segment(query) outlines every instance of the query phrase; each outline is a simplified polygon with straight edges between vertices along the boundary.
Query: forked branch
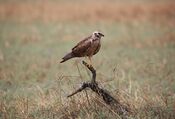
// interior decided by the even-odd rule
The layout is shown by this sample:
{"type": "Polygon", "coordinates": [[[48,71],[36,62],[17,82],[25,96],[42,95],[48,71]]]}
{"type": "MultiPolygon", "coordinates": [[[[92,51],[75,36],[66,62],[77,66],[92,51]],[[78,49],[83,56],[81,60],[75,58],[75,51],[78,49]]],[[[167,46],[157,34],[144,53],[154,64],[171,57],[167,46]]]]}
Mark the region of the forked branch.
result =
{"type": "Polygon", "coordinates": [[[94,66],[87,64],[84,60],[82,63],[90,70],[92,74],[92,78],[90,82],[83,82],[83,83],[80,88],[76,90],[76,91],[66,97],[70,97],[78,93],[87,88],[89,88],[93,91],[100,97],[104,100],[104,102],[108,105],[115,111],[119,114],[122,115],[120,114],[124,115],[128,113],[129,112],[130,112],[128,108],[120,103],[120,102],[113,97],[106,91],[98,86],[98,83],[96,81],[96,70],[92,67],[94,66]]]}

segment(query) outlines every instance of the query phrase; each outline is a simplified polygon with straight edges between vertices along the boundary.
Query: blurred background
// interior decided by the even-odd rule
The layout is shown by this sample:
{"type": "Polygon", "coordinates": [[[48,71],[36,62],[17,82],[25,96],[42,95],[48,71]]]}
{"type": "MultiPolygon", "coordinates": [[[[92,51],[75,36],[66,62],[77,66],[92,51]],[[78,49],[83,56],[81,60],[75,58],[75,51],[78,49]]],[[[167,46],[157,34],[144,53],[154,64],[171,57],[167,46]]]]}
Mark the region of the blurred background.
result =
{"type": "Polygon", "coordinates": [[[117,90],[122,91],[129,95],[126,102],[133,107],[140,110],[136,117],[141,118],[149,116],[153,118],[161,116],[165,118],[170,118],[174,116],[173,111],[175,108],[175,33],[175,0],[81,0],[0,0],[0,101],[1,105],[0,112],[0,118],[12,118],[16,117],[23,118],[45,118],[49,115],[51,119],[53,116],[61,118],[63,114],[70,118],[74,117],[68,112],[72,112],[76,118],[83,118],[87,116],[95,119],[95,116],[104,118],[109,115],[101,108],[97,111],[93,113],[87,112],[91,109],[95,110],[93,105],[88,106],[85,110],[77,111],[81,109],[77,104],[87,105],[87,100],[82,98],[86,97],[83,93],[69,100],[65,96],[75,89],[83,81],[89,80],[90,78],[85,67],[73,59],[63,64],[59,64],[63,56],[70,51],[73,46],[78,42],[92,33],[97,30],[102,32],[105,36],[102,40],[102,47],[99,53],[93,57],[93,61],[98,74],[97,79],[101,86],[107,89],[115,95],[117,90]],[[165,114],[162,116],[161,113],[165,114]]]}

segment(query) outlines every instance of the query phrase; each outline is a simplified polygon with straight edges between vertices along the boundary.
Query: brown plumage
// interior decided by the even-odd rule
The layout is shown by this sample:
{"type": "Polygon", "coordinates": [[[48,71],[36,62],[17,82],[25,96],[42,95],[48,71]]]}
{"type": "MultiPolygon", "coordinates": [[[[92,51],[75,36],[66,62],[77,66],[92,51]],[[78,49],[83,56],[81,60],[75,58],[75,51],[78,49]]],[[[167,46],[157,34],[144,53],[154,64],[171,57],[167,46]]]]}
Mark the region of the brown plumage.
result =
{"type": "Polygon", "coordinates": [[[92,35],[79,42],[75,47],[73,47],[71,52],[67,54],[63,57],[61,62],[59,63],[62,63],[72,58],[79,57],[89,57],[89,59],[99,51],[101,46],[101,37],[105,37],[104,36],[102,33],[95,31],[92,35]]]}

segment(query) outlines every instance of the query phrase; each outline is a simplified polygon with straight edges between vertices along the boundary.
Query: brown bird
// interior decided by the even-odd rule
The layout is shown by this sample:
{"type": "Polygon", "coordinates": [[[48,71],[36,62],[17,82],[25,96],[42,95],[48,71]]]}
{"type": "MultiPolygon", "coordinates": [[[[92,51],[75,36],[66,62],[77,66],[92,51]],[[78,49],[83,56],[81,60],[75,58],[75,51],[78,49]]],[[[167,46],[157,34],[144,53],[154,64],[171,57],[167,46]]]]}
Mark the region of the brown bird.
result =
{"type": "Polygon", "coordinates": [[[91,59],[91,57],[97,53],[100,49],[101,45],[101,37],[103,37],[105,36],[101,33],[97,31],[94,31],[92,35],[79,42],[75,47],[73,47],[71,52],[67,54],[63,57],[61,62],[59,63],[62,63],[72,58],[79,57],[88,57],[90,61],[91,65],[92,64],[91,59]]]}

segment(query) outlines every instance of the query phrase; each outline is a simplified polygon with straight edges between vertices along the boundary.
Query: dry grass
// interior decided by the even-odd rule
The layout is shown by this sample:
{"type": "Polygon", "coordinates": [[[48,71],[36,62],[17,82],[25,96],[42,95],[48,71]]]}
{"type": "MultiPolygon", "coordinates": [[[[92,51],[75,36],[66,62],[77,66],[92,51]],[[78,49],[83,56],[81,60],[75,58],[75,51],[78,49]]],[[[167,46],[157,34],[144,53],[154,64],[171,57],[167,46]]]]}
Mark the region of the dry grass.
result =
{"type": "MultiPolygon", "coordinates": [[[[46,118],[53,119],[57,118],[62,119],[86,118],[91,119],[95,118],[99,119],[104,118],[122,118],[122,116],[117,114],[107,105],[103,101],[93,94],[88,91],[88,100],[86,97],[85,92],[78,95],[74,97],[69,99],[65,99],[65,97],[62,97],[61,94],[63,91],[60,92],[61,87],[57,87],[50,89],[46,92],[41,89],[40,87],[36,87],[36,92],[38,96],[33,98],[21,97],[19,96],[15,98],[9,104],[7,99],[1,100],[1,106],[0,110],[1,114],[1,118],[5,119],[9,119],[18,118],[24,119],[46,118]]],[[[134,95],[133,95],[128,91],[133,89],[128,88],[126,89],[122,89],[115,91],[113,91],[113,95],[115,95],[115,98],[119,100],[123,104],[129,107],[133,111],[126,118],[151,118],[168,119],[172,119],[175,117],[174,110],[170,108],[168,103],[172,103],[175,104],[173,101],[173,94],[168,94],[164,95],[160,94],[151,95],[153,90],[143,88],[145,89],[140,88],[134,89],[134,95]]],[[[133,87],[132,83],[129,87],[133,87]]]]}
{"type": "Polygon", "coordinates": [[[94,58],[94,63],[97,70],[97,80],[102,88],[106,89],[123,104],[131,108],[132,112],[127,118],[132,119],[156,118],[159,119],[174,119],[175,115],[175,61],[175,57],[174,53],[175,49],[175,26],[174,22],[175,10],[174,1],[154,2],[118,2],[96,1],[92,6],[92,1],[88,1],[82,2],[78,1],[74,2],[58,1],[25,1],[17,0],[4,2],[0,1],[0,118],[5,119],[12,119],[16,118],[23,119],[58,119],[72,119],[76,118],[101,119],[109,118],[114,119],[123,117],[109,108],[106,104],[93,93],[87,90],[88,96],[88,100],[85,92],[82,92],[68,99],[66,96],[76,89],[81,81],[89,80],[89,76],[85,68],[79,64],[79,73],[73,59],[61,65],[58,63],[63,55],[82,38],[95,30],[100,29],[106,35],[102,43],[102,49],[94,58]],[[96,21],[102,21],[99,23],[96,21]]]}

